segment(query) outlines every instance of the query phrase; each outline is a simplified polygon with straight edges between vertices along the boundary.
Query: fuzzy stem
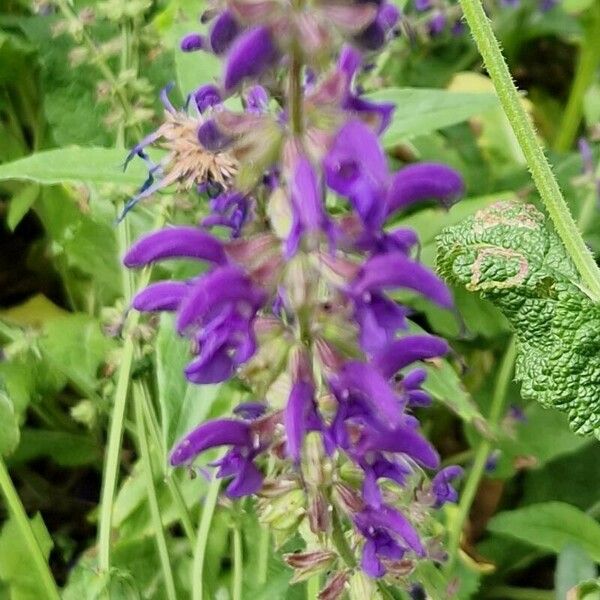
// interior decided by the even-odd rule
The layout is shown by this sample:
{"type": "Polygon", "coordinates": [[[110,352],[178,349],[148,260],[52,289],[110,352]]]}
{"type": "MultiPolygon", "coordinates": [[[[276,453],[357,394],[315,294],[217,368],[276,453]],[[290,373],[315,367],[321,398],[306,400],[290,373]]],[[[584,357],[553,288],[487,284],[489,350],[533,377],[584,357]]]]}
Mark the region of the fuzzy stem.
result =
{"type": "Polygon", "coordinates": [[[15,521],[34,567],[38,573],[39,580],[44,589],[45,593],[44,597],[50,600],[61,600],[57,587],[46,560],[43,555],[42,550],[32,528],[22,503],[14,486],[4,461],[0,456],[0,489],[5,498],[7,506],[15,521]]]}
{"type": "Polygon", "coordinates": [[[196,545],[194,553],[192,576],[192,596],[193,600],[203,600],[208,597],[204,594],[203,578],[204,564],[210,527],[217,503],[220,485],[220,479],[214,475],[206,495],[196,541],[196,545]]]}
{"type": "Polygon", "coordinates": [[[347,541],[344,533],[339,515],[335,507],[333,507],[332,516],[332,533],[331,537],[334,545],[338,553],[347,565],[349,567],[353,568],[357,565],[355,556],[347,541]]]}
{"type": "Polygon", "coordinates": [[[581,123],[584,97],[595,76],[597,70],[600,65],[600,3],[594,2],[586,16],[590,19],[585,25],[585,35],[580,49],[575,77],[571,89],[569,97],[554,144],[556,151],[567,152],[572,146],[581,123]]]}
{"type": "Polygon", "coordinates": [[[306,584],[306,600],[317,600],[320,589],[320,575],[316,574],[309,579],[306,584]]]}
{"type": "Polygon", "coordinates": [[[291,60],[289,80],[289,98],[288,96],[290,115],[290,120],[293,133],[297,135],[301,134],[303,130],[303,120],[302,109],[303,99],[301,75],[302,73],[302,64],[300,58],[300,52],[298,48],[294,48],[291,54],[291,60]]]}
{"type": "Polygon", "coordinates": [[[591,297],[596,301],[600,301],[600,271],[584,242],[563,197],[555,177],[539,142],[534,128],[524,108],[503,56],[498,42],[494,34],[489,20],[484,11],[480,0],[460,0],[464,14],[497,92],[500,101],[527,161],[532,176],[541,198],[568,253],[581,274],[582,282],[588,289],[591,297]]]}
{"type": "MultiPolygon", "coordinates": [[[[485,470],[487,459],[492,448],[492,442],[486,438],[480,441],[477,447],[474,460],[460,497],[458,508],[458,513],[450,525],[449,534],[447,571],[451,572],[455,564],[460,546],[461,536],[480,482],[485,470]]],[[[500,365],[491,404],[488,422],[492,430],[497,426],[502,414],[509,384],[511,380],[516,353],[516,345],[514,339],[509,344],[500,365]]]]}
{"type": "Polygon", "coordinates": [[[139,382],[133,384],[133,397],[140,455],[143,469],[144,478],[150,511],[152,526],[161,565],[168,600],[176,600],[177,596],[167,547],[153,475],[149,443],[144,418],[143,401],[144,403],[143,391],[139,382]]]}

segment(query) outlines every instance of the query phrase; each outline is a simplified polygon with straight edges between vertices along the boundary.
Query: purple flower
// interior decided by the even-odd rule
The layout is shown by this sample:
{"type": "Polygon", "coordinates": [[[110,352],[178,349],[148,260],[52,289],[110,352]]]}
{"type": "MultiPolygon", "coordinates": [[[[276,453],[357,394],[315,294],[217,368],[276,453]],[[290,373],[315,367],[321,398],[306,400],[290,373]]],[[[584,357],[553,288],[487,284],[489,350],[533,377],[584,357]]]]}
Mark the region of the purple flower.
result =
{"type": "Polygon", "coordinates": [[[202,221],[202,225],[206,227],[223,226],[231,229],[233,238],[238,238],[249,216],[249,199],[244,195],[239,192],[231,191],[224,192],[211,200],[210,203],[212,214],[206,217],[202,221]]]}
{"type": "Polygon", "coordinates": [[[224,54],[230,47],[233,42],[240,32],[241,28],[234,18],[230,11],[225,10],[214,20],[209,35],[210,45],[214,53],[218,55],[224,54]]]}
{"type": "Polygon", "coordinates": [[[380,559],[400,559],[409,548],[419,556],[425,556],[425,551],[417,531],[406,517],[394,508],[384,504],[377,508],[367,507],[362,511],[354,516],[354,523],[366,540],[360,567],[371,577],[379,578],[385,574],[385,568],[380,559]]]}
{"type": "Polygon", "coordinates": [[[190,52],[199,50],[204,48],[206,43],[205,38],[201,35],[196,33],[192,33],[187,35],[181,40],[180,47],[182,51],[186,52],[190,52]]]}
{"type": "Polygon", "coordinates": [[[210,119],[206,121],[199,127],[197,132],[198,140],[205,149],[211,152],[220,152],[226,148],[231,143],[232,139],[220,130],[213,119],[210,119]]]}
{"type": "Polygon", "coordinates": [[[221,478],[234,477],[227,489],[227,494],[231,497],[237,497],[255,493],[261,488],[263,477],[252,461],[262,449],[256,446],[251,424],[233,419],[217,419],[200,425],[178,443],[174,448],[170,457],[171,466],[189,465],[201,453],[209,449],[221,446],[232,446],[231,450],[221,459],[212,465],[220,467],[216,475],[221,478]]]}
{"type": "Polygon", "coordinates": [[[303,236],[313,236],[322,232],[328,234],[331,241],[333,233],[331,223],[325,211],[323,201],[321,189],[314,170],[306,156],[300,156],[295,165],[290,188],[293,222],[286,246],[286,253],[288,257],[295,254],[303,236]]]}
{"type": "Polygon", "coordinates": [[[172,281],[165,281],[156,283],[150,285],[136,295],[131,305],[137,310],[144,312],[169,311],[174,311],[178,309],[182,301],[188,293],[190,289],[190,285],[186,282],[172,281]]]}
{"type": "Polygon", "coordinates": [[[417,11],[422,12],[423,12],[430,9],[432,5],[430,0],[414,0],[414,6],[417,11]]]}
{"type": "Polygon", "coordinates": [[[203,113],[208,109],[220,104],[222,100],[220,92],[216,85],[208,84],[200,87],[194,92],[193,96],[199,111],[203,113]]]}
{"type": "Polygon", "coordinates": [[[146,235],[139,239],[129,250],[123,260],[124,265],[130,268],[142,267],[154,262],[174,258],[190,258],[208,261],[217,264],[223,264],[227,262],[224,250],[220,241],[216,238],[198,228],[183,226],[166,228],[146,235]]]}
{"type": "Polygon", "coordinates": [[[458,495],[455,489],[452,487],[451,482],[463,474],[463,469],[458,466],[448,466],[438,472],[431,481],[431,491],[435,498],[435,502],[434,506],[437,508],[448,502],[454,503],[458,500],[458,495]]]}
{"type": "Polygon", "coordinates": [[[260,25],[247,31],[235,40],[228,54],[224,75],[224,88],[229,91],[238,85],[245,79],[250,77],[257,78],[276,62],[279,54],[269,29],[260,25]]]}
{"type": "Polygon", "coordinates": [[[259,85],[254,85],[245,93],[246,110],[251,113],[261,114],[265,112],[268,106],[269,100],[269,95],[263,86],[259,85]]]}
{"type": "Polygon", "coordinates": [[[449,290],[441,280],[425,267],[407,258],[403,253],[397,252],[377,255],[369,259],[362,267],[356,279],[351,283],[350,290],[352,295],[358,297],[374,292],[378,292],[388,289],[395,289],[400,288],[411,289],[418,292],[442,307],[451,308],[453,304],[449,290]]]}
{"type": "Polygon", "coordinates": [[[411,473],[411,469],[405,464],[396,459],[392,461],[379,452],[375,453],[371,452],[364,457],[359,463],[364,473],[364,477],[362,489],[362,496],[364,501],[370,506],[374,508],[379,508],[382,503],[382,498],[380,489],[377,483],[377,479],[384,478],[394,481],[401,486],[405,484],[407,476],[411,473]]]}
{"type": "Polygon", "coordinates": [[[448,345],[446,341],[438,337],[427,335],[415,335],[401,338],[390,343],[382,350],[375,354],[373,361],[374,366],[388,379],[400,370],[418,360],[428,359],[442,356],[448,352],[448,345]]]}
{"type": "Polygon", "coordinates": [[[442,33],[446,27],[447,21],[446,15],[442,12],[438,11],[430,18],[427,25],[429,34],[434,37],[442,33]]]}
{"type": "Polygon", "coordinates": [[[295,462],[299,462],[301,453],[303,440],[305,435],[310,428],[310,422],[318,419],[315,406],[314,395],[315,392],[313,384],[305,381],[300,381],[293,384],[287,403],[284,416],[284,423],[286,431],[287,445],[287,453],[295,462]]]}

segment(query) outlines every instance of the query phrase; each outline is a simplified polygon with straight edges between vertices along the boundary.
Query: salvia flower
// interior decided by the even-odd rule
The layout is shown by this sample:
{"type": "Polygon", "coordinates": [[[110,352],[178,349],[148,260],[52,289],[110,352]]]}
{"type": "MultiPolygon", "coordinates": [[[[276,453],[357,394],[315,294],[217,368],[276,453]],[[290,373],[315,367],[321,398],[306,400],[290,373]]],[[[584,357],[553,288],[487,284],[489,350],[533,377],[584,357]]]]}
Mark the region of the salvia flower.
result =
{"type": "Polygon", "coordinates": [[[209,51],[223,58],[222,80],[201,83],[189,97],[185,113],[166,103],[166,123],[134,148],[128,160],[137,155],[149,163],[150,178],[136,198],[140,200],[169,185],[206,197],[198,225],[174,226],[140,237],[123,259],[130,269],[181,259],[197,263],[197,273],[183,280],[155,280],[133,298],[133,308],[146,312],[173,312],[177,333],[189,340],[192,357],[183,375],[195,385],[239,380],[244,396],[231,418],[220,418],[199,424],[171,451],[171,465],[190,467],[208,451],[219,457],[209,465],[226,481],[229,497],[258,496],[258,517],[272,528],[278,537],[292,535],[303,519],[324,545],[287,558],[299,581],[326,568],[333,571],[321,597],[339,597],[346,582],[363,580],[335,549],[332,528],[342,525],[363,572],[372,577],[403,573],[418,560],[439,560],[440,553],[432,552],[433,511],[458,497],[453,485],[461,470],[450,466],[436,473],[441,457],[423,434],[413,409],[427,407],[432,398],[421,388],[427,377],[425,363],[447,354],[449,345],[437,336],[410,333],[410,310],[395,299],[398,292],[410,292],[444,308],[452,307],[452,296],[441,280],[415,258],[416,233],[395,222],[416,204],[431,201],[447,208],[465,192],[461,176],[446,165],[430,163],[391,168],[379,138],[393,118],[393,104],[372,102],[362,95],[360,79],[363,66],[392,36],[401,15],[391,3],[337,2],[325,0],[299,11],[280,1],[221,1],[205,14],[208,32],[185,37],[182,49],[209,51]],[[158,164],[151,161],[146,150],[155,144],[168,152],[158,164]],[[237,95],[243,109],[235,112],[229,97],[237,95]]]}

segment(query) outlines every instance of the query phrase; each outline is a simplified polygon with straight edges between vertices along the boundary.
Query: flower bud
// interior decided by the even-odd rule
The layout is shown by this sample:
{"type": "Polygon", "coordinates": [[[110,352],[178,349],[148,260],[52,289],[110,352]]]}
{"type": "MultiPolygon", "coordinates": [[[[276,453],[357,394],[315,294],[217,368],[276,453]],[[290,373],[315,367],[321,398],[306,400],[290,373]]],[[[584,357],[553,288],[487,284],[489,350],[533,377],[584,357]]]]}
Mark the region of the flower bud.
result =
{"type": "Polygon", "coordinates": [[[363,510],[365,506],[364,502],[357,491],[345,484],[338,482],[336,482],[333,487],[333,499],[338,506],[347,514],[351,516],[363,510]]]}
{"type": "Polygon", "coordinates": [[[310,529],[313,533],[318,534],[327,532],[331,529],[330,508],[330,504],[322,491],[318,489],[314,488],[308,490],[308,508],[307,513],[310,529]]]}
{"type": "Polygon", "coordinates": [[[292,553],[284,555],[284,560],[295,572],[290,582],[292,584],[298,583],[324,571],[333,564],[337,556],[334,552],[323,550],[315,550],[315,551],[292,553]]]}
{"type": "Polygon", "coordinates": [[[318,600],[340,600],[347,589],[349,578],[349,570],[344,570],[342,571],[334,572],[327,581],[324,588],[321,590],[318,596],[318,600]]]}
{"type": "Polygon", "coordinates": [[[303,490],[297,489],[276,498],[266,499],[260,502],[259,512],[259,519],[262,524],[269,525],[272,529],[282,531],[294,529],[298,526],[299,522],[305,515],[305,495],[303,490]]]}

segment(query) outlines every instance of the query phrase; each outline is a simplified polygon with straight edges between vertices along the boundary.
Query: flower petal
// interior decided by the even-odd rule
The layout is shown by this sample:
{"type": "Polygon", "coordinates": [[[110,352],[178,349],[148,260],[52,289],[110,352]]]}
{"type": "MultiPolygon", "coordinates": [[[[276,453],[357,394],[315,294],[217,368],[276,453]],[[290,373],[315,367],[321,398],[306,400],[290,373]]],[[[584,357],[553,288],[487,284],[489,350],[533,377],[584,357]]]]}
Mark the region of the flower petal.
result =
{"type": "Polygon", "coordinates": [[[144,266],[150,263],[166,259],[177,258],[191,258],[203,260],[219,264],[227,263],[226,256],[220,241],[216,238],[198,228],[181,226],[179,227],[170,227],[148,234],[136,241],[126,254],[123,260],[124,265],[130,268],[144,266]]]}
{"type": "Polygon", "coordinates": [[[149,285],[143,290],[137,294],[133,300],[132,305],[135,309],[141,312],[170,311],[175,311],[178,307],[191,288],[189,284],[185,282],[173,281],[165,281],[149,285]]]}
{"type": "Polygon", "coordinates": [[[448,352],[448,343],[443,339],[435,336],[427,335],[415,335],[413,336],[407,336],[396,340],[389,344],[381,351],[375,354],[372,361],[375,367],[382,373],[384,377],[389,379],[398,371],[416,361],[442,356],[448,352]]]}

